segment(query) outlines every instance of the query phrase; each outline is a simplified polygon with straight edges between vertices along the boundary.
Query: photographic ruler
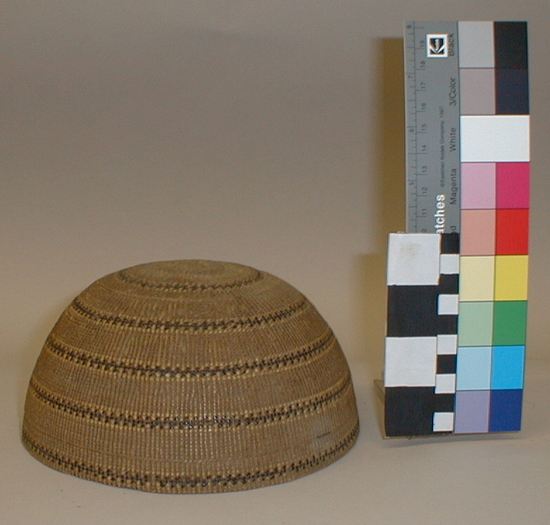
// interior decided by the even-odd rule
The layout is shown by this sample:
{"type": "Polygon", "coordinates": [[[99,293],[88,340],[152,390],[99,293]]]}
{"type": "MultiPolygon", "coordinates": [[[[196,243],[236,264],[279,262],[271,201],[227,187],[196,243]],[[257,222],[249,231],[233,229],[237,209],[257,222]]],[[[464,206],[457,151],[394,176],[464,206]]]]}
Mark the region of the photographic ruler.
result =
{"type": "Polygon", "coordinates": [[[526,22],[409,22],[405,24],[406,166],[406,233],[390,234],[388,257],[388,313],[384,378],[385,432],[388,437],[518,431],[521,427],[525,359],[527,316],[530,164],[527,29],[526,22]]]}
{"type": "Polygon", "coordinates": [[[408,22],[405,27],[405,64],[406,180],[407,232],[446,233],[459,232],[459,179],[460,167],[459,144],[460,115],[459,102],[459,72],[457,38],[458,32],[458,22],[408,22]]]}

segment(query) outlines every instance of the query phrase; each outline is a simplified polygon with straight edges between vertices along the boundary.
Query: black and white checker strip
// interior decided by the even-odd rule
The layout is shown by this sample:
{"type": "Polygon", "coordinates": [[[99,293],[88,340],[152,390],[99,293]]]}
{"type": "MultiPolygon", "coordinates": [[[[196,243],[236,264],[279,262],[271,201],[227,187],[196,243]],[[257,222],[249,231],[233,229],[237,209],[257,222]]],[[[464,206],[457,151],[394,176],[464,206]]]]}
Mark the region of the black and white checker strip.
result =
{"type": "Polygon", "coordinates": [[[388,257],[388,310],[384,383],[385,389],[385,428],[387,436],[411,436],[453,431],[456,384],[456,365],[458,320],[459,234],[443,234],[403,233],[390,235],[388,257]]]}

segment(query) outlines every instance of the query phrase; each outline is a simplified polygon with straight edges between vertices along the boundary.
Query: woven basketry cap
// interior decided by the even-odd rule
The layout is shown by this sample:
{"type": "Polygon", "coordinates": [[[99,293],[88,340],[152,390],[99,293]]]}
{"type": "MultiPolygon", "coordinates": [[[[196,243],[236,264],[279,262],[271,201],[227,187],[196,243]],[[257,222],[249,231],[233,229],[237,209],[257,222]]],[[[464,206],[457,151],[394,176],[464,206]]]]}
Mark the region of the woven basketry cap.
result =
{"type": "Polygon", "coordinates": [[[47,338],[32,375],[27,394],[23,427],[23,442],[33,456],[57,470],[110,485],[164,493],[206,493],[249,489],[288,481],[324,467],[345,454],[355,441],[359,430],[356,403],[347,362],[333,333],[310,302],[291,285],[267,273],[232,263],[191,260],[142,264],[105,276],[80,293],[66,309],[47,338]]]}

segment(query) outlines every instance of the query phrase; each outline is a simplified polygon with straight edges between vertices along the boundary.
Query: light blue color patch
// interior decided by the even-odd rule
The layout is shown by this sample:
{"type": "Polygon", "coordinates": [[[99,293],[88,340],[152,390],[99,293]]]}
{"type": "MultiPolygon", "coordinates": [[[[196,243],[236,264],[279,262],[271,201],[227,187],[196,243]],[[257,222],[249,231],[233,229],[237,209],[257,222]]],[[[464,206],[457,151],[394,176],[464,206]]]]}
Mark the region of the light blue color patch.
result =
{"type": "Polygon", "coordinates": [[[491,347],[459,347],[457,357],[457,390],[489,390],[491,387],[491,347]]]}
{"type": "Polygon", "coordinates": [[[525,346],[495,346],[493,349],[491,388],[497,390],[522,389],[524,385],[525,346]]]}

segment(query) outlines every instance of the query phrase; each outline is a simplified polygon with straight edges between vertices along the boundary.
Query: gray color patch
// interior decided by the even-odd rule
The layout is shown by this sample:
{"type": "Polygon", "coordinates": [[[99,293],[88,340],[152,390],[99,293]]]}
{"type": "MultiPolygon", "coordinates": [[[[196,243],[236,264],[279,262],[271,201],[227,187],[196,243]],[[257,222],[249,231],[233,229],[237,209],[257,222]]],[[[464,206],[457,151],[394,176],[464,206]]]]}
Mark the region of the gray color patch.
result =
{"type": "Polygon", "coordinates": [[[459,45],[460,61],[460,68],[494,68],[494,27],[493,22],[458,22],[460,41],[459,45]]]}
{"type": "Polygon", "coordinates": [[[495,78],[494,69],[460,69],[461,115],[495,115],[495,78]]]}

